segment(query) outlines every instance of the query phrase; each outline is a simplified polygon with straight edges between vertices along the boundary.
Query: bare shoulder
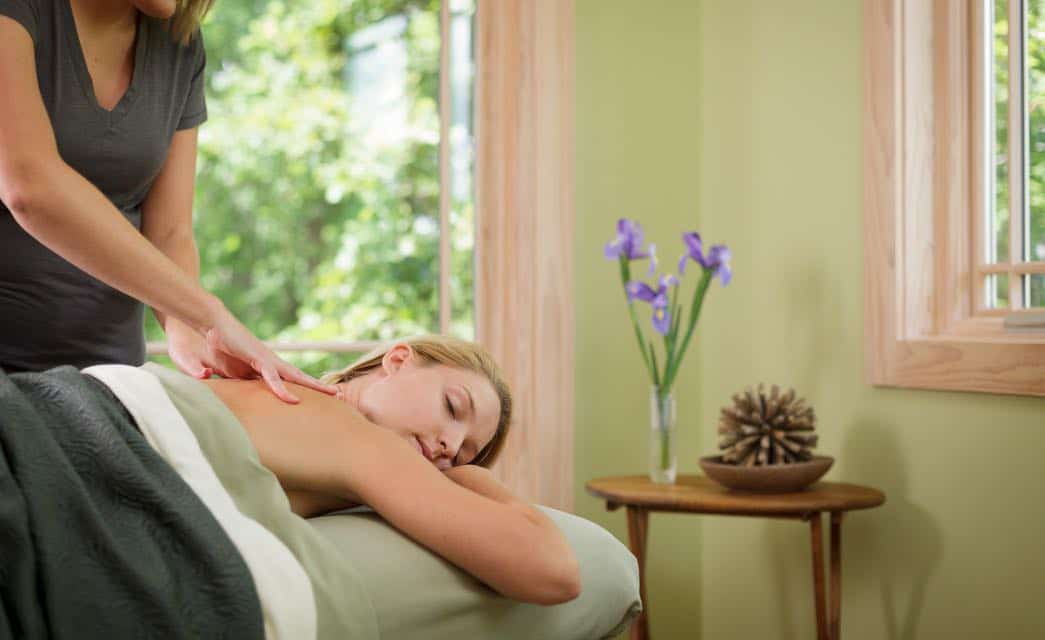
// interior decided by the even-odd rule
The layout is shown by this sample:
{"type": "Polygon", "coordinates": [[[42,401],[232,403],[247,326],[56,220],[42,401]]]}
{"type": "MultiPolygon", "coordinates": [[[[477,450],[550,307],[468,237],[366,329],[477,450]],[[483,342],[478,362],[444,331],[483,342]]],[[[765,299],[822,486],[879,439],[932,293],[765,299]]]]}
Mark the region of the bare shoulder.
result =
{"type": "Polygon", "coordinates": [[[262,381],[213,379],[204,382],[238,419],[258,453],[261,463],[275,474],[285,489],[330,493],[345,497],[344,469],[354,465],[353,461],[364,452],[386,444],[380,427],[370,422],[353,407],[328,395],[288,382],[288,388],[301,399],[299,404],[287,404],[278,399],[262,381]]]}
{"type": "Polygon", "coordinates": [[[247,430],[270,423],[286,425],[305,420],[317,420],[324,421],[363,418],[355,408],[331,396],[291,382],[285,382],[288,389],[301,400],[296,404],[288,404],[277,398],[263,380],[244,380],[215,378],[203,381],[215,394],[240,420],[247,430]]]}

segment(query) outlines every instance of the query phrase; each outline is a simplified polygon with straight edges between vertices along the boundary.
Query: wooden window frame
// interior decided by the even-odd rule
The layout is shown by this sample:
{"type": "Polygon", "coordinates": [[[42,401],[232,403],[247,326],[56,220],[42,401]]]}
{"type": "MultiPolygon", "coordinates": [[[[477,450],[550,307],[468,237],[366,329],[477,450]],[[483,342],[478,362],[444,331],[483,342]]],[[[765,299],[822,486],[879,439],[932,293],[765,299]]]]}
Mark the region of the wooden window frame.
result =
{"type": "MultiPolygon", "coordinates": [[[[1045,331],[1010,332],[1003,329],[1003,313],[983,308],[978,294],[983,273],[983,192],[982,137],[974,134],[987,116],[973,80],[982,74],[983,56],[971,55],[982,47],[980,4],[974,0],[864,0],[864,106],[863,113],[865,378],[873,385],[1043,396],[1045,392],[1045,331]]],[[[1010,271],[1021,268],[1010,264],[996,269],[1010,271]]]]}
{"type": "Polygon", "coordinates": [[[495,355],[514,391],[514,419],[506,447],[493,469],[495,475],[518,495],[530,501],[566,511],[573,511],[574,337],[573,281],[574,171],[574,0],[478,0],[476,39],[477,142],[476,337],[495,355]]]}

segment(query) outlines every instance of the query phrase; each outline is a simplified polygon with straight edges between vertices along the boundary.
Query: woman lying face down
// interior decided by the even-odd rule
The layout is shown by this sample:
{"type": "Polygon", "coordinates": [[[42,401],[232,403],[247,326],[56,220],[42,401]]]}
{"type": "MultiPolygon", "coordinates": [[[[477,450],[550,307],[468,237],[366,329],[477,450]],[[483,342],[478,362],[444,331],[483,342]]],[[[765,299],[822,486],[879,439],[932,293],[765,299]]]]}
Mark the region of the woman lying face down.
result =
{"type": "MultiPolygon", "coordinates": [[[[488,467],[495,460],[504,444],[511,415],[511,394],[493,358],[480,345],[448,336],[430,335],[407,338],[373,350],[345,369],[325,375],[321,380],[340,389],[335,398],[302,390],[302,411],[294,411],[294,406],[280,407],[257,393],[261,381],[212,379],[204,381],[233,410],[251,437],[263,463],[278,476],[296,513],[306,517],[354,505],[355,501],[336,496],[315,483],[298,478],[300,469],[291,469],[289,465],[323,466],[322,460],[306,461],[292,451],[301,448],[310,435],[295,427],[306,415],[332,427],[321,431],[337,431],[337,418],[361,417],[401,439],[439,471],[467,464],[488,467]]],[[[352,431],[351,419],[342,431],[352,431]]]]}
{"type": "Polygon", "coordinates": [[[203,380],[239,419],[257,451],[261,463],[276,475],[297,515],[309,517],[360,504],[368,504],[391,525],[507,597],[540,604],[556,604],[575,598],[580,592],[579,562],[559,528],[539,509],[514,495],[485,468],[501,453],[511,415],[511,397],[493,359],[479,345],[447,337],[427,336],[400,341],[367,355],[346,370],[326,376],[323,381],[339,386],[337,398],[288,382],[302,402],[291,406],[270,393],[262,380],[203,380]]]}

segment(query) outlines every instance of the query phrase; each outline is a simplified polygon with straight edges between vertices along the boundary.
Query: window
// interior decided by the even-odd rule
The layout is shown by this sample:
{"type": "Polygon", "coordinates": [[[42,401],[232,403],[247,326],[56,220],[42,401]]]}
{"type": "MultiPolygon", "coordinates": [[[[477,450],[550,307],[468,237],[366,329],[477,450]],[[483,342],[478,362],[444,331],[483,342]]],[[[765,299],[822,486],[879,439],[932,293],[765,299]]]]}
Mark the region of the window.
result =
{"type": "Polygon", "coordinates": [[[868,381],[878,385],[1036,395],[1045,395],[1045,324],[1035,326],[1042,306],[1042,257],[1037,253],[1045,238],[1045,113],[1041,50],[1041,2],[982,0],[864,0],[864,138],[865,371],[868,381]]]}
{"type": "Polygon", "coordinates": [[[986,0],[978,26],[982,33],[984,63],[981,68],[989,71],[973,81],[986,100],[985,111],[991,114],[982,133],[989,140],[987,170],[979,179],[990,185],[983,207],[986,235],[980,269],[982,276],[977,282],[982,288],[977,297],[984,309],[1007,310],[1045,308],[1045,14],[1045,2],[1036,0],[986,0]]]}
{"type": "MultiPolygon", "coordinates": [[[[202,28],[208,54],[207,74],[208,122],[201,126],[194,226],[201,259],[201,280],[246,326],[297,365],[315,375],[347,365],[350,353],[366,351],[378,340],[434,331],[474,338],[473,289],[474,206],[473,47],[474,0],[286,3],[269,0],[228,0],[215,8],[202,28]]],[[[163,331],[148,313],[147,337],[162,341],[163,331]]],[[[150,343],[150,353],[165,354],[163,343],[150,343]]]]}

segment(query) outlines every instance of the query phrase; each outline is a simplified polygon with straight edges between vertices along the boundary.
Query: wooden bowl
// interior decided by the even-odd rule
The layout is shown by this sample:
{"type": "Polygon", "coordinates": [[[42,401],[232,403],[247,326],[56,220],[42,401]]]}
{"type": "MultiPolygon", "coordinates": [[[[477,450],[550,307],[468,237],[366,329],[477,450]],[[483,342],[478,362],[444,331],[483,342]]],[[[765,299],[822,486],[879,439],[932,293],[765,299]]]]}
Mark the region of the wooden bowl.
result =
{"type": "Polygon", "coordinates": [[[706,476],[722,486],[735,490],[760,493],[788,493],[800,491],[821,478],[833,464],[834,458],[829,456],[814,456],[811,460],[795,463],[746,467],[722,462],[721,456],[708,456],[700,458],[699,463],[706,476]]]}

